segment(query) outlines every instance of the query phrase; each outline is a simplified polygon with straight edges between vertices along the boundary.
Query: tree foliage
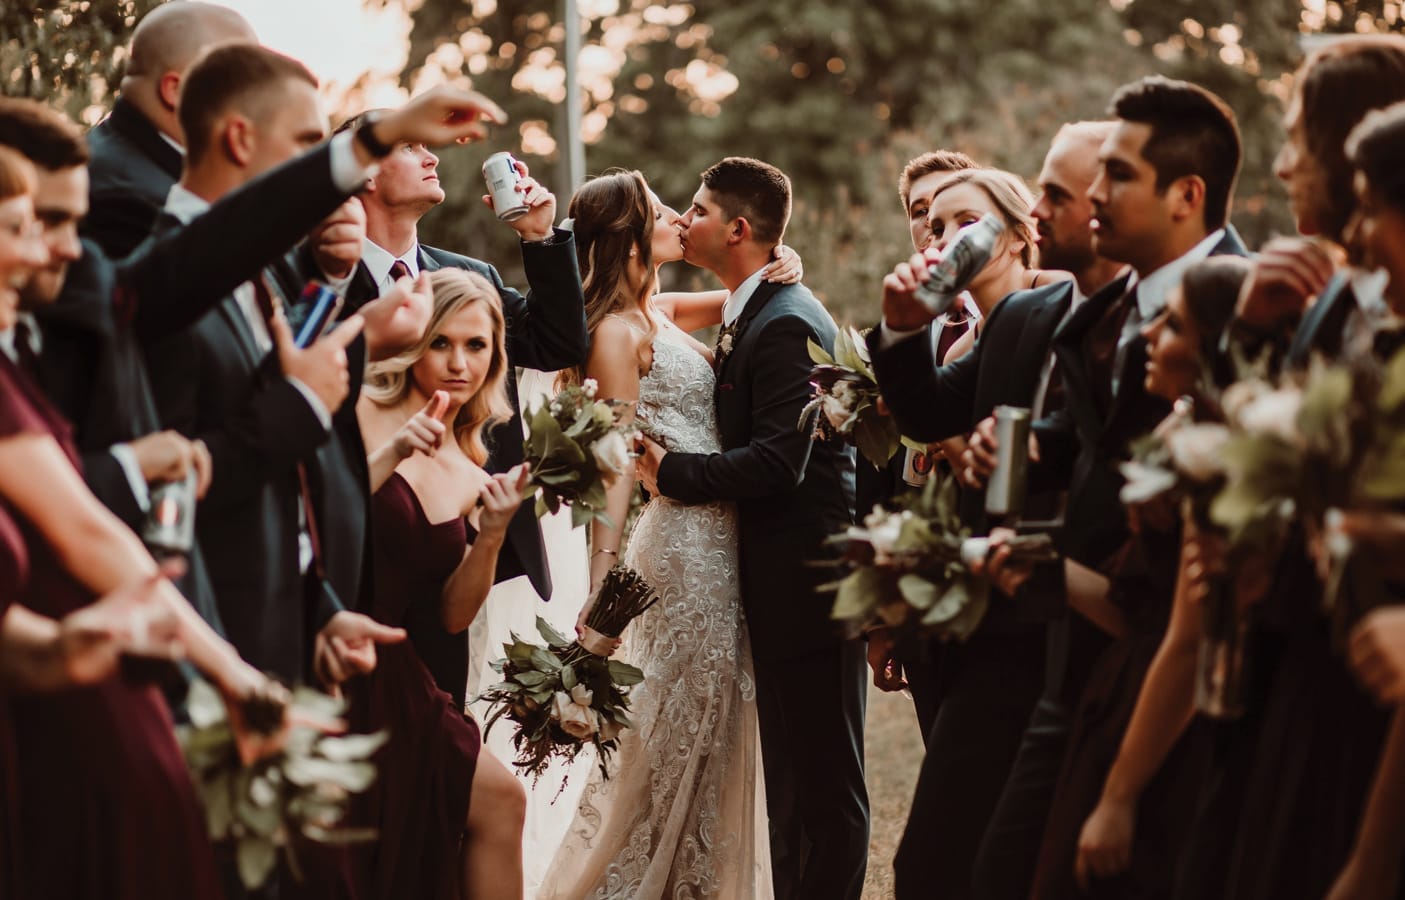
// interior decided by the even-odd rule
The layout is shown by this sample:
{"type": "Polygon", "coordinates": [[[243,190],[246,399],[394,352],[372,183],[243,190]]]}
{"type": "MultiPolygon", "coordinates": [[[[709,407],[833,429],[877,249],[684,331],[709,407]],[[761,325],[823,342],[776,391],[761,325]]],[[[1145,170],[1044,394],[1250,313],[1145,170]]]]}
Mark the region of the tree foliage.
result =
{"type": "Polygon", "coordinates": [[[93,125],[110,105],[126,59],[127,45],[137,20],[163,0],[9,0],[0,6],[0,76],[4,94],[54,100],[76,118],[93,125]]]}

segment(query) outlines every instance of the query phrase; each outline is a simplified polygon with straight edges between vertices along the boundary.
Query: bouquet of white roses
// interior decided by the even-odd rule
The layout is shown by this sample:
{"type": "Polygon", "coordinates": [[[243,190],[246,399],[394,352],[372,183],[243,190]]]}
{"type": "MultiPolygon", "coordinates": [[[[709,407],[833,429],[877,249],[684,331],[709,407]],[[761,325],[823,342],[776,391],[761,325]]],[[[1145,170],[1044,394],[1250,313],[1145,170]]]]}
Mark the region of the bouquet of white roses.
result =
{"type": "Polygon", "coordinates": [[[263,884],[274,868],[280,848],[296,876],[299,872],[294,846],[299,838],[324,843],[342,843],[374,840],[374,829],[339,829],[352,794],[367,790],[377,775],[370,757],[387,740],[387,733],[334,736],[345,727],[340,718],[345,703],[303,686],[290,692],[271,681],[268,690],[239,704],[236,713],[244,727],[235,730],[221,695],[205,681],[193,682],[186,701],[190,722],[176,730],[203,806],[212,841],[233,843],[241,882],[251,890],[263,884]]]}
{"type": "Polygon", "coordinates": [[[651,586],[632,570],[618,564],[607,573],[580,639],[571,643],[540,617],[536,627],[545,645],[532,643],[513,635],[513,642],[503,644],[506,657],[490,663],[504,678],[479,696],[495,706],[487,721],[488,730],[502,717],[518,725],[513,741],[517,754],[515,766],[538,777],[552,758],[574,759],[587,744],[597,748],[602,775],[608,779],[607,763],[623,728],[633,727],[628,715],[630,689],[644,680],[640,669],[609,657],[614,639],[619,638],[627,624],[658,601],[651,586]]]}
{"type": "Polygon", "coordinates": [[[811,371],[810,382],[814,392],[811,400],[802,411],[798,425],[801,430],[809,427],[811,414],[819,412],[815,435],[817,439],[826,440],[836,437],[855,447],[877,468],[884,468],[903,442],[893,417],[881,413],[877,405],[880,395],[866,346],[860,333],[851,327],[837,332],[833,357],[811,339],[807,343],[810,357],[815,364],[811,371]]]}
{"type": "MultiPolygon", "coordinates": [[[[983,619],[989,602],[989,580],[971,571],[974,563],[985,558],[991,547],[985,537],[973,537],[970,529],[962,524],[957,511],[957,489],[954,477],[930,479],[921,494],[904,501],[904,508],[892,511],[876,507],[864,520],[864,527],[853,527],[829,540],[846,547],[842,564],[851,568],[849,575],[825,588],[837,591],[832,617],[847,622],[856,632],[877,621],[892,627],[916,627],[932,631],[943,639],[967,640],[983,619]]],[[[1048,534],[1017,535],[1005,541],[1012,551],[1012,564],[1028,565],[1058,559],[1048,534]]]]}
{"type": "Polygon", "coordinates": [[[1351,541],[1333,527],[1338,510],[1398,504],[1405,500],[1405,355],[1402,351],[1383,366],[1370,357],[1335,366],[1314,358],[1305,376],[1289,376],[1276,385],[1261,380],[1240,382],[1227,389],[1222,400],[1232,436],[1224,448],[1227,483],[1211,504],[1211,519],[1235,536],[1251,534],[1265,522],[1296,520],[1302,527],[1325,581],[1324,606],[1332,617],[1335,639],[1340,643],[1358,617],[1381,601],[1382,580],[1370,558],[1357,552],[1351,541]]]}
{"type": "Polygon", "coordinates": [[[569,386],[527,415],[528,435],[524,444],[524,458],[531,466],[529,483],[540,489],[536,505],[537,516],[557,512],[563,503],[571,508],[573,526],[579,527],[598,517],[607,521],[605,488],[628,470],[635,429],[622,423],[622,419],[630,404],[624,401],[596,399],[597,386],[594,379],[585,379],[582,384],[569,386]]]}

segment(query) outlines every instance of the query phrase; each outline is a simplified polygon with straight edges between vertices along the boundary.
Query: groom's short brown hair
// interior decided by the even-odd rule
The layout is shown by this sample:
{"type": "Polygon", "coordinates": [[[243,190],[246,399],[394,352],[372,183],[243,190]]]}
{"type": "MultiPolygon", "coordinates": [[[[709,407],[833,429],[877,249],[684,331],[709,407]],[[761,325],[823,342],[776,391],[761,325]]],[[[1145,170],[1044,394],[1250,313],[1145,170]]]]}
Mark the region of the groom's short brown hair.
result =
{"type": "Polygon", "coordinates": [[[701,175],[702,184],[709,190],[728,219],[745,218],[756,241],[763,244],[776,244],[782,240],[791,210],[791,187],[789,178],[776,167],[756,159],[741,157],[728,157],[713,165],[701,175]]]}

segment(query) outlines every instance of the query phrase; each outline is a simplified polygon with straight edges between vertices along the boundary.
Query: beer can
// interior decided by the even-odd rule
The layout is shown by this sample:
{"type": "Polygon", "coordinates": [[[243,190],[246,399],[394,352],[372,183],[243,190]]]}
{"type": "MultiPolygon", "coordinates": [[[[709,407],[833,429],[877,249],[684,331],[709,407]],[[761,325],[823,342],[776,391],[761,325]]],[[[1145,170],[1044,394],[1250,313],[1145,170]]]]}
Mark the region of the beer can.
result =
{"type": "Polygon", "coordinates": [[[141,538],[155,556],[188,556],[193,549],[197,483],[197,474],[193,467],[186,478],[152,484],[149,494],[150,506],[141,531],[141,538]]]}
{"type": "Polygon", "coordinates": [[[520,180],[516,167],[516,161],[510,153],[501,151],[491,155],[483,164],[483,175],[498,218],[506,222],[512,222],[529,212],[523,195],[517,191],[516,187],[520,180]]]}
{"type": "Polygon", "coordinates": [[[1001,405],[994,408],[996,447],[996,465],[986,489],[985,510],[989,515],[1002,516],[1021,513],[1025,495],[1031,413],[1029,408],[1001,405]]]}
{"type": "Polygon", "coordinates": [[[1000,217],[989,212],[974,224],[962,230],[960,234],[947,248],[941,261],[929,267],[929,279],[917,288],[913,296],[935,315],[941,315],[949,310],[959,295],[986,266],[1005,227],[1000,217]]]}

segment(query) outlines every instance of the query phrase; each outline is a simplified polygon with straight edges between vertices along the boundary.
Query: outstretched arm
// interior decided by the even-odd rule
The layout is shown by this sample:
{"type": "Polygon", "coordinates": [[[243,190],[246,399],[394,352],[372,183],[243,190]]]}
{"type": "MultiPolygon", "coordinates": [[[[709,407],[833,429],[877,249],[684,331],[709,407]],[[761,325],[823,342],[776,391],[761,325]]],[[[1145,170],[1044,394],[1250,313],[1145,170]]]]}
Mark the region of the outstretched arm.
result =
{"type": "MultiPolygon", "coordinates": [[[[149,578],[157,572],[157,565],[136,536],[114,516],[90,493],[52,436],[35,433],[21,433],[0,441],[0,493],[43,535],[66,570],[93,593],[101,595],[149,578]]],[[[231,695],[242,696],[265,679],[240,658],[236,650],[211,629],[169,582],[160,582],[156,589],[162,608],[171,612],[179,623],[181,639],[192,662],[231,695]]]]}

